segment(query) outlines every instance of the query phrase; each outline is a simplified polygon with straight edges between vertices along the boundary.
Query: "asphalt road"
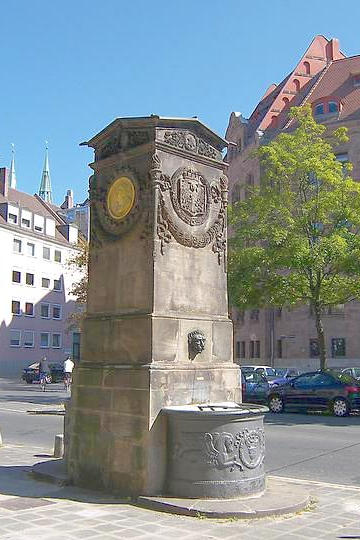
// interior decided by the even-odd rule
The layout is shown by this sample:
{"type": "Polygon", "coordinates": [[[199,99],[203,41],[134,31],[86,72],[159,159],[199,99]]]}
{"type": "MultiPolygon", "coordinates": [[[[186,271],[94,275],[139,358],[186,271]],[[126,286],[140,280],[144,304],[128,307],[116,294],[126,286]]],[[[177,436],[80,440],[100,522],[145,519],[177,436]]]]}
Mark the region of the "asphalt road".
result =
{"type": "MultiPolygon", "coordinates": [[[[276,415],[268,413],[265,419],[266,447],[266,458],[265,465],[267,473],[281,476],[360,486],[360,415],[338,418],[321,414],[284,414],[276,415]]],[[[42,393],[38,385],[27,385],[18,381],[9,381],[2,379],[0,383],[0,427],[4,444],[31,446],[44,452],[52,452],[55,435],[63,431],[63,416],[30,414],[28,411],[51,409],[70,397],[63,390],[63,384],[48,385],[46,393],[42,393]]]]}

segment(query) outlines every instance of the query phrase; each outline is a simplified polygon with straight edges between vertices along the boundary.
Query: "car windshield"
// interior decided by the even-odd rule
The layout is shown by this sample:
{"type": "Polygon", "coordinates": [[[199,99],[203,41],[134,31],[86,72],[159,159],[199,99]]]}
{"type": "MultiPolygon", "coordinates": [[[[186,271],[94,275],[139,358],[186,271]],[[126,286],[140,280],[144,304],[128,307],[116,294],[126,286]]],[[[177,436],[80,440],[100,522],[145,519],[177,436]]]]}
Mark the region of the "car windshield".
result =
{"type": "Polygon", "coordinates": [[[332,370],[326,370],[326,372],[332,376],[337,380],[341,381],[342,383],[358,386],[360,382],[350,375],[346,373],[338,373],[332,370]]]}
{"type": "Polygon", "coordinates": [[[250,374],[254,372],[254,368],[252,367],[241,367],[241,370],[243,374],[250,374]]]}
{"type": "Polygon", "coordinates": [[[266,376],[269,377],[276,377],[277,375],[277,373],[275,369],[273,368],[266,368],[265,371],[266,376]]]}
{"type": "Polygon", "coordinates": [[[276,368],[275,371],[276,371],[276,375],[280,377],[282,377],[286,375],[287,369],[285,368],[276,368]]]}

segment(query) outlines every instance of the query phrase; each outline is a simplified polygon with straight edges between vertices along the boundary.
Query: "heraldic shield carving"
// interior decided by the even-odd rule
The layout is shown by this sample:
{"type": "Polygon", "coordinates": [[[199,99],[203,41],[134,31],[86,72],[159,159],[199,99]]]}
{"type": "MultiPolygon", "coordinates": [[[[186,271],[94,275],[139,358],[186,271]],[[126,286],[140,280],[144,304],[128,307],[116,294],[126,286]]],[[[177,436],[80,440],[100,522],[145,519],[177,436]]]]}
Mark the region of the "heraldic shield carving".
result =
{"type": "Polygon", "coordinates": [[[228,189],[228,182],[226,176],[222,175],[210,182],[197,170],[193,167],[182,167],[176,170],[171,178],[161,171],[161,161],[155,153],[152,158],[152,166],[150,173],[157,196],[157,236],[160,240],[160,250],[163,255],[165,246],[174,240],[187,247],[202,248],[208,245],[212,245],[212,250],[218,257],[219,265],[223,260],[225,269],[226,231],[226,213],[228,189]]]}
{"type": "Polygon", "coordinates": [[[171,198],[174,210],[179,217],[187,224],[193,226],[197,226],[201,225],[205,222],[209,215],[210,197],[210,188],[206,179],[197,171],[188,167],[177,170],[171,181],[171,198]]]}

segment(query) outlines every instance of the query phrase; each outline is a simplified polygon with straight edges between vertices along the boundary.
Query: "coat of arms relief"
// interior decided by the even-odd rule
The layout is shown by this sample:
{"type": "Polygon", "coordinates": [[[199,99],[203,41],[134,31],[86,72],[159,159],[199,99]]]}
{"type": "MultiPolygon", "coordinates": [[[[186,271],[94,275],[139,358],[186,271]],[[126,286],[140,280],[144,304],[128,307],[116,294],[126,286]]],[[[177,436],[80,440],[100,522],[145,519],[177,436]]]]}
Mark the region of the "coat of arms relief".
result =
{"type": "Polygon", "coordinates": [[[165,246],[174,240],[187,247],[202,248],[208,245],[212,245],[212,250],[218,257],[219,265],[223,262],[225,267],[226,237],[226,215],[228,184],[226,176],[222,175],[211,182],[193,166],[181,167],[175,171],[171,177],[163,173],[161,169],[161,161],[155,153],[152,158],[152,165],[150,173],[155,191],[157,200],[156,234],[160,241],[160,250],[163,255],[165,246]]]}

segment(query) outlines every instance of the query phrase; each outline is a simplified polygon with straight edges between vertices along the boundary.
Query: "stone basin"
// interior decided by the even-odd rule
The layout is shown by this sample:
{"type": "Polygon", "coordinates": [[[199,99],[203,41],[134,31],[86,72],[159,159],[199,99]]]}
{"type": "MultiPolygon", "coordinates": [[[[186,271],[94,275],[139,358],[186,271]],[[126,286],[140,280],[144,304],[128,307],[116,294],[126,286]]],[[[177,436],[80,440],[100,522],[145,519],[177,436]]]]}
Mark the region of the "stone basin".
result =
{"type": "Polygon", "coordinates": [[[265,489],[264,459],[265,455],[265,437],[263,425],[263,417],[268,408],[262,405],[225,402],[223,403],[208,403],[168,407],[162,409],[168,420],[167,471],[167,480],[166,491],[170,496],[196,498],[233,498],[254,496],[263,493],[265,489]]]}

